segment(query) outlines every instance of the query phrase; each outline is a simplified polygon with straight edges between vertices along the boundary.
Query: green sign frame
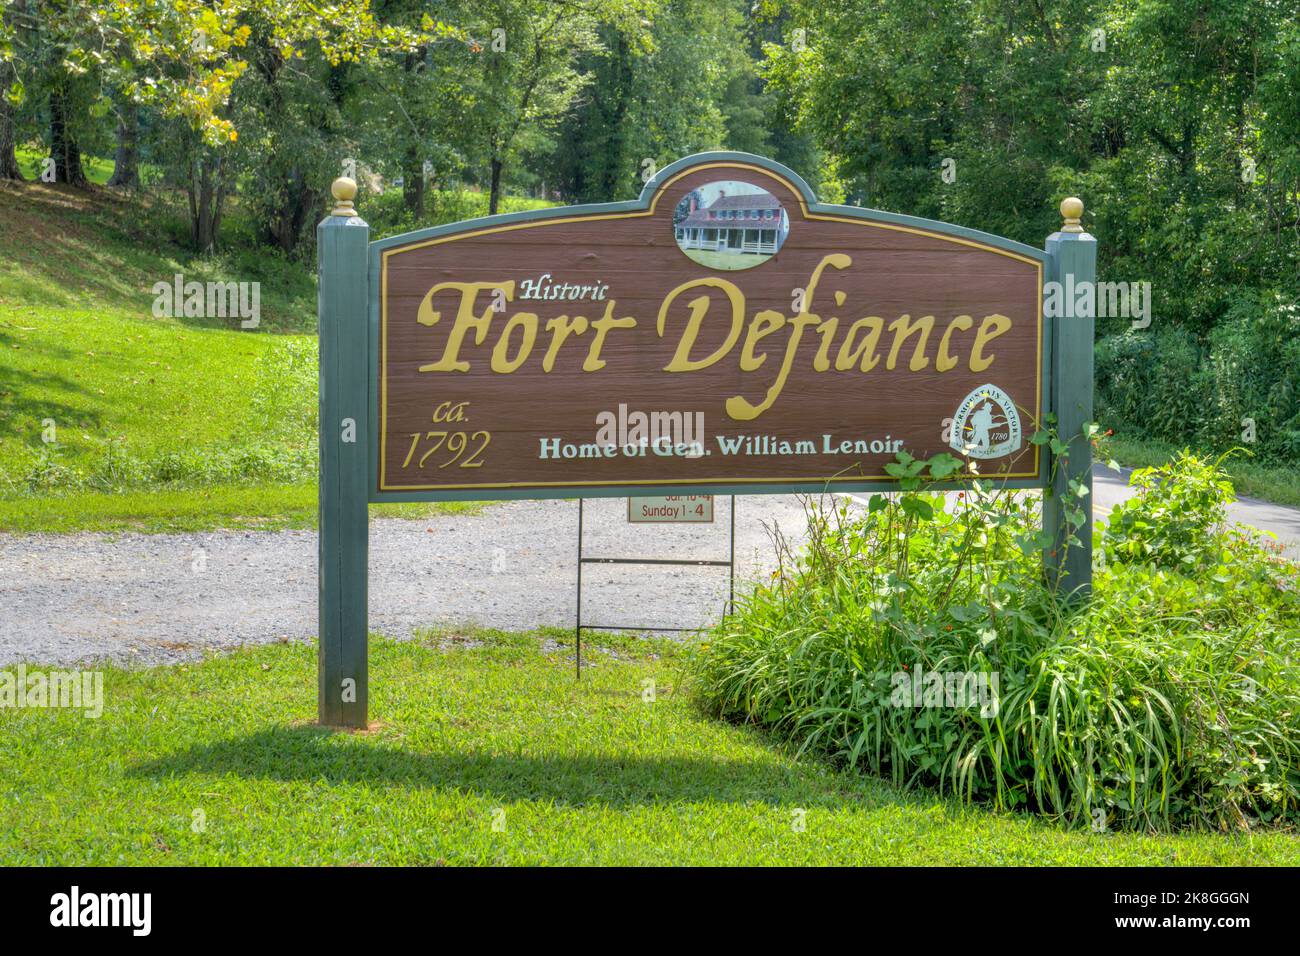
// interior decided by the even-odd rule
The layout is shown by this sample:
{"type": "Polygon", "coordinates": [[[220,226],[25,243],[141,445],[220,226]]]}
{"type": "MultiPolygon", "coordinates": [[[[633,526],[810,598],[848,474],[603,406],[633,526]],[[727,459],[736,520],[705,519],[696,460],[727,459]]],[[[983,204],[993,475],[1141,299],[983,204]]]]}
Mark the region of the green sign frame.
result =
{"type": "MultiPolygon", "coordinates": [[[[798,174],[766,158],[738,152],[709,152],[686,157],[658,171],[635,201],[553,208],[489,217],[426,229],[371,242],[368,226],[353,207],[357,184],[346,178],[334,181],[335,209],[318,225],[319,431],[319,616],[318,717],[327,726],[365,727],[368,723],[368,503],[396,501],[519,499],[701,493],[699,486],[625,485],[589,488],[393,491],[378,490],[378,409],[379,271],[383,251],[413,242],[511,223],[645,210],[661,184],[694,165],[731,161],[760,166],[796,184],[811,212],[905,227],[976,242],[1041,262],[1043,282],[1095,283],[1096,242],[1079,224],[1083,204],[1072,198],[1061,204],[1066,224],[1039,249],[962,226],[863,208],[820,203],[798,174]]],[[[1061,502],[1072,480],[1091,488],[1091,447],[1083,428],[1093,415],[1093,315],[1055,317],[1043,311],[1041,413],[1055,415],[1057,434],[1069,439],[1069,451],[1058,468],[1049,449],[1040,457],[1038,478],[1005,479],[1007,489],[1045,489],[1044,527],[1053,531],[1053,544],[1044,549],[1045,571],[1075,597],[1086,597],[1091,588],[1092,514],[1089,506],[1085,525],[1075,530],[1082,543],[1070,543],[1061,502]]],[[[806,483],[710,485],[710,495],[773,494],[826,489],[806,483]]],[[[896,482],[836,483],[835,491],[897,491],[896,482]]],[[[956,479],[934,487],[956,489],[967,483],[956,479]]]]}

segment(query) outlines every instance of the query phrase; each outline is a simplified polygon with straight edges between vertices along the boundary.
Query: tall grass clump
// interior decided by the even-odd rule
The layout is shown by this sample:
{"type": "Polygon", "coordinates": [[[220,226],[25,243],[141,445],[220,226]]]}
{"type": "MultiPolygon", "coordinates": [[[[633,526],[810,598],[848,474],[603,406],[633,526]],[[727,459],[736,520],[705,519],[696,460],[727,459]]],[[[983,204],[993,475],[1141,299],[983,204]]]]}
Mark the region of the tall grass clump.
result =
{"type": "MultiPolygon", "coordinates": [[[[1246,828],[1297,823],[1300,782],[1300,607],[1296,569],[1225,520],[1232,492],[1217,463],[1185,454],[1167,466],[1134,475],[1139,495],[1116,510],[1099,539],[1093,593],[1087,603],[1071,602],[1043,577],[1040,502],[1036,495],[1004,493],[990,481],[975,481],[958,494],[929,493],[926,480],[949,478],[961,464],[946,454],[925,463],[903,456],[891,467],[906,491],[870,497],[867,509],[809,500],[807,542],[797,550],[774,530],[779,565],[771,580],[755,587],[701,645],[695,665],[704,701],[717,716],[761,724],[801,745],[905,786],[928,786],[1000,808],[1036,811],[1070,826],[1104,829],[1246,828]]],[[[1076,487],[1066,510],[1079,518],[1084,492],[1076,487]]]]}

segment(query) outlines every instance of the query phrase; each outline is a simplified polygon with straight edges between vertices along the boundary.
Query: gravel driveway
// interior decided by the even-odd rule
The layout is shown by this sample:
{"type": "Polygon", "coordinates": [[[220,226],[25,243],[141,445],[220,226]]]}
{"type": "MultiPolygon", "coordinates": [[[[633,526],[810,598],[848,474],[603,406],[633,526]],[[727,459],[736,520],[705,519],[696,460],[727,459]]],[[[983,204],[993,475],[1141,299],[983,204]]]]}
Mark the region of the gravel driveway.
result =
{"type": "MultiPolygon", "coordinates": [[[[316,638],[316,535],[314,531],[141,534],[0,535],[0,666],[23,660],[55,665],[105,658],[120,662],[161,663],[196,657],[209,650],[289,639],[316,638]]],[[[370,629],[401,638],[432,624],[474,623],[513,630],[543,625],[574,626],[577,552],[577,501],[525,501],[492,505],[479,513],[442,516],[423,521],[380,519],[370,525],[370,629]]],[[[717,621],[728,595],[726,568],[587,564],[583,574],[584,623],[697,627],[717,621]]],[[[630,525],[624,498],[590,499],[584,505],[585,556],[727,559],[728,498],[719,497],[713,525],[630,525]]],[[[738,498],[736,534],[737,583],[765,572],[774,565],[773,548],[761,522],[775,520],[787,535],[803,530],[800,501],[788,495],[738,498]]]]}
{"type": "MultiPolygon", "coordinates": [[[[21,660],[54,665],[106,658],[121,662],[160,663],[196,657],[207,651],[282,640],[314,640],[316,633],[316,532],[217,532],[168,535],[0,535],[0,667],[21,660]]],[[[479,513],[442,516],[424,521],[380,519],[370,525],[370,629],[400,638],[429,625],[473,623],[507,629],[528,629],[539,625],[574,626],[578,502],[557,500],[496,503],[479,513]]],[[[726,568],[587,564],[583,576],[584,623],[694,628],[717,621],[728,594],[726,568]]],[[[584,506],[584,552],[587,556],[725,559],[728,552],[728,498],[718,497],[714,525],[630,525],[625,498],[589,499],[584,506]]],[[[802,541],[804,518],[800,501],[791,495],[738,497],[736,532],[737,587],[774,567],[774,551],[763,523],[776,524],[796,544],[802,541]]],[[[1244,498],[1230,509],[1232,519],[1274,531],[1290,557],[1300,559],[1300,511],[1244,498]]],[[[1130,493],[1123,476],[1097,468],[1093,509],[1101,516],[1130,493]]]]}

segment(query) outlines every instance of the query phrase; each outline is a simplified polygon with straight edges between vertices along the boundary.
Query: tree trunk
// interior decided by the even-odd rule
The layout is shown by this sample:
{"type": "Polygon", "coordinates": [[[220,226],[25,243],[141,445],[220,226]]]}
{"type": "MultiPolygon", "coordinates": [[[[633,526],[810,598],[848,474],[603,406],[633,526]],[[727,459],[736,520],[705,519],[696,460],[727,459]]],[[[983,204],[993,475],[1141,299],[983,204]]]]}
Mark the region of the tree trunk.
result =
{"type": "Polygon", "coordinates": [[[16,159],[16,145],[12,106],[4,99],[5,85],[0,82],[0,180],[11,180],[22,181],[23,177],[16,159]]]}
{"type": "MultiPolygon", "coordinates": [[[[403,179],[403,199],[405,208],[419,221],[425,215],[426,195],[426,186],[418,132],[412,121],[412,132],[414,139],[406,148],[402,167],[403,179]]],[[[422,72],[422,67],[427,51],[427,47],[422,47],[417,50],[408,52],[404,58],[403,69],[407,75],[405,88],[409,89],[414,75],[422,72]]]]}
{"type": "Polygon", "coordinates": [[[14,130],[13,126],[12,109],[6,102],[0,101],[0,180],[23,181],[23,177],[16,158],[14,130]]]}
{"type": "Polygon", "coordinates": [[[7,100],[6,95],[12,82],[13,66],[6,64],[0,64],[0,180],[13,180],[22,181],[23,177],[16,159],[16,135],[14,119],[14,108],[7,100]]]}
{"type": "Polygon", "coordinates": [[[107,186],[125,189],[135,189],[139,187],[138,148],[139,121],[137,104],[129,100],[123,103],[117,126],[117,144],[113,175],[108,181],[107,186]]]}
{"type": "Polygon", "coordinates": [[[219,230],[225,191],[222,161],[219,156],[201,156],[193,161],[187,187],[191,224],[191,242],[194,249],[205,254],[210,254],[215,251],[219,230]]]}
{"type": "Polygon", "coordinates": [[[50,92],[49,102],[51,114],[51,153],[54,160],[55,180],[80,189],[89,185],[82,166],[80,152],[73,133],[68,127],[68,120],[66,100],[62,89],[56,89],[50,92]]]}
{"type": "Polygon", "coordinates": [[[267,228],[267,238],[285,253],[295,252],[303,238],[310,219],[323,198],[321,192],[309,186],[302,170],[293,170],[284,184],[283,199],[272,212],[267,228]]]}
{"type": "MultiPolygon", "coordinates": [[[[16,135],[14,115],[14,107],[7,101],[7,95],[16,75],[16,70],[12,63],[0,63],[0,180],[11,180],[22,181],[23,177],[16,159],[16,135]]],[[[3,13],[5,27],[12,26],[11,10],[7,7],[3,13]]]]}
{"type": "Polygon", "coordinates": [[[425,181],[422,161],[412,150],[403,166],[403,197],[405,208],[413,214],[418,220],[424,216],[425,210],[425,181]]]}
{"type": "Polygon", "coordinates": [[[491,178],[489,208],[489,215],[496,215],[499,207],[501,176],[503,163],[501,159],[494,157],[491,161],[491,178]]]}

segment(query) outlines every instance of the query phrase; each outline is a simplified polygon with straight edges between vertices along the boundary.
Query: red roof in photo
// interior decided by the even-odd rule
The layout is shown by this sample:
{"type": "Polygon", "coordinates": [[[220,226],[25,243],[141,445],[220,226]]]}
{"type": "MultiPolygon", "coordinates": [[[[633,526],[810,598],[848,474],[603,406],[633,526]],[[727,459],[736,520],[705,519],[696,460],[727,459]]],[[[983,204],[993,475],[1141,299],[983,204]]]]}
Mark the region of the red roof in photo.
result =
{"type": "Polygon", "coordinates": [[[766,221],[770,225],[774,220],[740,218],[723,220],[710,218],[710,213],[734,210],[746,211],[750,210],[773,211],[779,219],[780,202],[768,192],[754,194],[746,194],[730,196],[720,196],[707,207],[700,208],[691,213],[677,225],[681,226],[694,227],[699,226],[716,228],[725,223],[727,227],[743,228],[749,226],[763,229],[762,223],[766,221]]]}
{"type": "Polygon", "coordinates": [[[769,193],[763,192],[755,194],[745,194],[730,196],[720,196],[706,208],[712,210],[747,209],[780,209],[780,203],[769,193]]]}

